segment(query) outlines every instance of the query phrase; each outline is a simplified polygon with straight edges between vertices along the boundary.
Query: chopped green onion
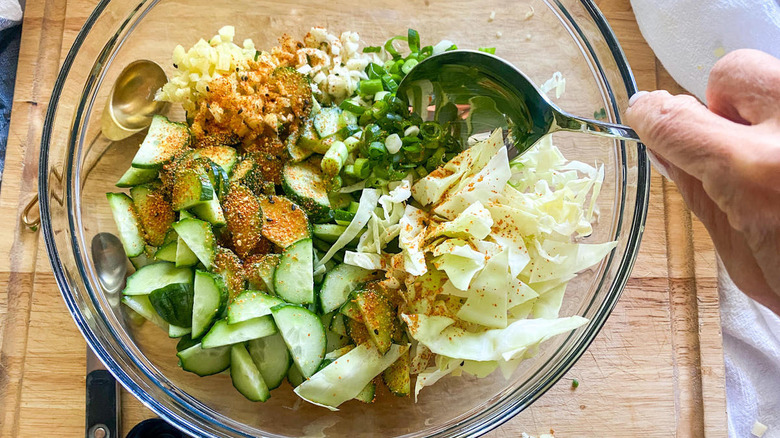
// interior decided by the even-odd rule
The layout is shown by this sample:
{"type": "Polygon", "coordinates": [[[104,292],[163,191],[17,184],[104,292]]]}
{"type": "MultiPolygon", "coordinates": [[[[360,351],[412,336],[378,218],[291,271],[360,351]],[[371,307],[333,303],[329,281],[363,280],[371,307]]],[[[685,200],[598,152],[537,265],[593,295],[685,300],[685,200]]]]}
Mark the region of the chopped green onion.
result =
{"type": "Polygon", "coordinates": [[[353,135],[347,138],[343,141],[345,145],[350,153],[357,149],[358,145],[360,144],[360,140],[353,135]]]}
{"type": "Polygon", "coordinates": [[[383,84],[381,79],[370,79],[368,80],[363,80],[359,82],[360,93],[366,95],[373,95],[383,90],[383,84]]]}
{"type": "Polygon", "coordinates": [[[385,51],[389,54],[395,59],[400,58],[401,55],[395,47],[394,44],[395,41],[407,41],[409,38],[402,36],[397,36],[387,40],[384,46],[385,51]]]}
{"type": "Polygon", "coordinates": [[[368,177],[370,173],[370,164],[368,159],[364,158],[358,158],[352,166],[354,171],[352,172],[353,176],[364,179],[368,177]]]}
{"type": "Polygon", "coordinates": [[[364,48],[363,49],[363,53],[377,53],[381,52],[381,47],[379,46],[368,46],[364,48]]]}
{"type": "Polygon", "coordinates": [[[403,145],[402,141],[399,135],[394,133],[388,136],[385,140],[385,144],[387,151],[391,154],[395,154],[400,150],[403,145]]]}
{"type": "Polygon", "coordinates": [[[384,116],[388,111],[388,104],[384,101],[375,101],[372,107],[372,114],[374,118],[378,119],[384,116]]]}
{"type": "Polygon", "coordinates": [[[386,156],[388,152],[386,147],[384,143],[377,141],[373,141],[369,146],[368,150],[368,154],[369,158],[374,159],[380,159],[386,156]]]}
{"type": "Polygon", "coordinates": [[[391,74],[387,74],[389,75],[384,75],[381,80],[385,87],[391,92],[395,92],[398,88],[398,84],[391,74]]]}
{"type": "Polygon", "coordinates": [[[435,122],[424,122],[420,128],[420,132],[423,139],[430,140],[441,140],[443,133],[442,126],[435,122]]]}
{"type": "Polygon", "coordinates": [[[496,52],[496,48],[494,47],[481,47],[483,48],[478,48],[478,51],[487,53],[491,54],[495,54],[496,52]]]}
{"type": "Polygon", "coordinates": [[[577,379],[573,379],[572,382],[572,389],[574,389],[578,388],[579,384],[579,381],[577,379]]]}
{"type": "Polygon", "coordinates": [[[343,110],[353,113],[358,116],[363,114],[367,109],[352,101],[348,100],[345,100],[338,106],[343,110]]]}
{"type": "Polygon", "coordinates": [[[341,141],[335,141],[328,150],[321,160],[321,167],[323,172],[327,175],[333,176],[338,174],[345,163],[349,155],[349,152],[345,144],[341,141]]]}
{"type": "Polygon", "coordinates": [[[419,52],[420,46],[420,38],[419,34],[416,30],[412,29],[408,29],[408,33],[407,40],[410,51],[413,53],[419,52]]]}
{"type": "Polygon", "coordinates": [[[415,59],[409,59],[402,65],[401,70],[404,74],[408,74],[418,63],[419,62],[415,59]]]}
{"type": "Polygon", "coordinates": [[[337,193],[343,186],[343,182],[342,178],[338,175],[336,175],[331,179],[330,184],[330,192],[333,193],[337,193]]]}
{"type": "Polygon", "coordinates": [[[369,63],[365,71],[369,78],[370,79],[376,79],[380,78],[387,73],[387,69],[382,66],[375,63],[369,63]]]}
{"type": "Polygon", "coordinates": [[[420,178],[424,178],[426,175],[427,177],[428,171],[422,166],[418,167],[417,166],[416,171],[417,173],[420,178]]]}
{"type": "Polygon", "coordinates": [[[435,170],[437,168],[442,164],[443,164],[443,160],[442,160],[445,155],[446,150],[442,147],[438,148],[428,160],[426,164],[426,168],[431,171],[435,170]]]}

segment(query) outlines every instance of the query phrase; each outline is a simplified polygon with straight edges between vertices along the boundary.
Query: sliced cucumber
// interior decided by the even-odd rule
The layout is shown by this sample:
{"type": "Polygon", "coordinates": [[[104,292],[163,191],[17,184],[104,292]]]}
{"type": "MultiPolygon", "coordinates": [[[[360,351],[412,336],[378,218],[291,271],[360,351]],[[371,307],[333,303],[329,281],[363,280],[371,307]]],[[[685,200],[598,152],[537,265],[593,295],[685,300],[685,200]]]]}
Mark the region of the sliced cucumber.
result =
{"type": "Polygon", "coordinates": [[[121,193],[107,193],[106,195],[119,233],[119,237],[123,245],[125,252],[128,257],[136,257],[142,254],[145,248],[144,232],[131,198],[125,194],[121,193]]]}
{"type": "Polygon", "coordinates": [[[169,202],[165,198],[162,185],[159,181],[136,186],[130,189],[130,193],[139,219],[142,223],[145,234],[146,242],[150,245],[155,246],[159,246],[163,244],[167,233],[175,219],[175,214],[169,202]]]}
{"type": "Polygon", "coordinates": [[[264,196],[259,198],[260,206],[262,210],[262,235],[272,242],[281,247],[285,248],[300,240],[311,236],[311,232],[308,218],[304,210],[287,198],[280,196],[264,196]]]}
{"type": "Polygon", "coordinates": [[[400,397],[409,396],[411,390],[410,361],[409,352],[406,352],[399,357],[393,364],[384,371],[382,375],[384,383],[393,394],[400,397]]]}
{"type": "Polygon", "coordinates": [[[260,163],[250,155],[242,159],[239,163],[234,166],[230,179],[230,183],[240,183],[251,190],[256,196],[271,195],[275,195],[275,189],[274,183],[265,180],[263,174],[263,170],[260,163]]]}
{"type": "Polygon", "coordinates": [[[400,356],[408,350],[408,346],[393,345],[385,355],[381,355],[377,350],[368,344],[361,344],[335,361],[303,383],[295,388],[295,393],[309,402],[334,410],[341,404],[358,396],[369,383],[378,375],[397,360],[400,356]]]}
{"type": "Polygon", "coordinates": [[[238,160],[238,154],[233,147],[220,145],[198,148],[195,152],[194,157],[201,157],[209,159],[221,167],[228,174],[229,174],[238,160]]]}
{"type": "Polygon", "coordinates": [[[152,291],[149,295],[149,299],[152,305],[157,312],[164,320],[170,324],[185,328],[191,327],[192,321],[193,297],[193,288],[191,283],[173,283],[152,291]]]}
{"type": "Polygon", "coordinates": [[[177,241],[175,240],[164,244],[158,248],[154,255],[154,258],[159,261],[176,262],[177,246],[177,241]]]}
{"type": "Polygon", "coordinates": [[[370,337],[380,353],[384,354],[390,347],[395,329],[393,320],[397,318],[396,312],[392,305],[389,301],[383,288],[376,282],[372,282],[367,284],[365,288],[357,292],[355,302],[359,308],[370,337]]]}
{"type": "Polygon", "coordinates": [[[320,304],[323,312],[330,312],[339,308],[346,302],[350,294],[361,285],[369,281],[377,279],[381,274],[376,271],[372,271],[352,265],[340,264],[326,274],[319,294],[320,304]]]}
{"type": "Polygon", "coordinates": [[[249,341],[247,346],[250,354],[255,364],[259,370],[269,388],[274,389],[281,385],[290,368],[292,363],[292,359],[281,335],[279,333],[262,338],[249,341]]]}
{"type": "Polygon", "coordinates": [[[271,308],[284,303],[281,299],[256,291],[246,291],[237,296],[230,305],[227,312],[227,320],[229,324],[233,324],[264,316],[271,314],[271,308]]]}
{"type": "Polygon", "coordinates": [[[192,207],[192,212],[199,218],[212,224],[217,227],[226,225],[226,219],[221,205],[218,198],[215,197],[206,202],[198,204],[192,207]]]}
{"type": "Polygon", "coordinates": [[[346,318],[345,321],[346,329],[348,337],[352,340],[353,343],[357,345],[367,343],[374,345],[369,335],[368,330],[363,322],[355,320],[350,318],[346,318]]]}
{"type": "Polygon", "coordinates": [[[159,315],[154,308],[149,300],[148,295],[135,295],[131,296],[123,296],[121,301],[124,304],[135,312],[154,324],[167,331],[168,329],[168,323],[163,319],[159,315]]]}
{"type": "Polygon", "coordinates": [[[344,320],[345,316],[342,313],[338,312],[332,317],[329,330],[334,333],[341,336],[347,336],[346,325],[344,320]]]}
{"type": "MultiPolygon", "coordinates": [[[[193,252],[182,238],[181,236],[177,236],[176,256],[175,263],[177,267],[190,267],[196,265],[199,261],[197,254],[193,252]]],[[[188,220],[187,218],[182,220],[188,220]]]]}
{"type": "Polygon", "coordinates": [[[202,339],[202,345],[206,348],[211,348],[233,344],[272,335],[278,331],[271,316],[265,316],[233,324],[228,324],[226,320],[220,320],[215,323],[209,331],[202,339]]]}
{"type": "Polygon", "coordinates": [[[250,189],[239,183],[232,183],[222,206],[224,211],[227,229],[232,237],[232,242],[237,254],[243,258],[249,255],[259,243],[262,238],[261,232],[263,228],[263,214],[260,202],[257,197],[250,189]]]}
{"type": "Polygon", "coordinates": [[[180,338],[191,333],[191,328],[187,327],[181,327],[171,324],[170,324],[168,329],[169,337],[172,338],[180,338]]]}
{"type": "Polygon", "coordinates": [[[356,214],[343,210],[335,209],[337,210],[333,210],[333,218],[335,222],[339,225],[345,226],[345,227],[349,225],[354,218],[356,214]]]}
{"type": "Polygon", "coordinates": [[[339,129],[339,122],[341,111],[341,109],[337,107],[328,107],[320,109],[320,112],[315,115],[313,121],[314,127],[319,137],[322,138],[328,137],[337,133],[339,129]]]}
{"type": "Polygon", "coordinates": [[[202,377],[219,373],[227,369],[230,365],[231,348],[227,346],[223,347],[207,349],[202,347],[199,343],[177,353],[182,369],[196,374],[202,377]]]}
{"type": "Polygon", "coordinates": [[[298,386],[306,380],[301,373],[297,366],[290,366],[286,377],[288,381],[294,388],[298,386]]]}
{"type": "Polygon", "coordinates": [[[290,303],[305,304],[315,303],[313,273],[313,248],[311,239],[304,239],[286,248],[274,273],[274,289],[279,297],[290,303]]]}
{"type": "Polygon", "coordinates": [[[228,298],[228,291],[224,281],[221,276],[198,270],[195,274],[192,321],[192,334],[196,339],[201,337],[209,328],[214,320],[224,311],[228,298]]]}
{"type": "MultiPolygon", "coordinates": [[[[319,136],[314,128],[314,122],[313,117],[308,117],[301,125],[299,129],[299,134],[296,143],[296,150],[309,151],[309,155],[311,155],[311,150],[315,152],[321,148],[321,144],[319,136]]],[[[299,152],[294,155],[292,151],[290,153],[291,157],[295,157],[295,155],[304,155],[299,152]]],[[[296,160],[300,162],[304,160],[296,160]]],[[[288,150],[290,149],[288,145],[288,150]]]]}
{"type": "Polygon", "coordinates": [[[245,264],[245,270],[250,289],[254,289],[260,291],[266,291],[275,294],[273,283],[274,274],[281,258],[280,254],[267,254],[260,256],[254,256],[247,260],[245,264]]]}
{"type": "Polygon", "coordinates": [[[143,267],[151,264],[156,262],[153,256],[151,258],[148,254],[148,247],[143,253],[138,256],[130,258],[130,261],[134,268],[137,270],[143,267]]]}
{"type": "Polygon", "coordinates": [[[364,403],[372,403],[375,401],[376,387],[376,383],[370,381],[355,397],[355,399],[364,403]]]}
{"type": "Polygon", "coordinates": [[[211,225],[207,222],[196,219],[183,219],[173,224],[172,227],[177,233],[180,239],[184,240],[187,246],[196,255],[198,260],[204,265],[206,269],[211,269],[216,255],[216,242],[211,225]]]}
{"type": "Polygon", "coordinates": [[[318,160],[309,159],[300,163],[287,163],[284,168],[283,173],[283,188],[285,192],[294,201],[303,207],[313,220],[318,221],[327,218],[331,208],[328,193],[328,182],[321,169],[318,160]]]}
{"type": "Polygon", "coordinates": [[[212,181],[202,167],[193,161],[186,160],[178,166],[173,178],[173,186],[171,195],[173,208],[177,211],[188,209],[197,205],[208,201],[216,196],[212,181]]]}
{"type": "Polygon", "coordinates": [[[123,292],[126,295],[147,295],[154,290],[159,289],[170,284],[192,284],[193,280],[193,271],[188,268],[177,268],[173,263],[165,262],[158,262],[141,268],[127,278],[126,286],[123,292]]]}
{"type": "Polygon", "coordinates": [[[188,334],[180,338],[177,344],[176,348],[178,352],[185,350],[195,345],[199,345],[199,340],[193,338],[188,334]]]}
{"type": "Polygon", "coordinates": [[[273,318],[293,358],[294,362],[303,376],[308,379],[316,372],[326,353],[327,342],[324,328],[320,319],[316,314],[302,307],[291,305],[280,305],[272,309],[273,318]]]}
{"type": "Polygon", "coordinates": [[[345,232],[347,227],[342,225],[334,224],[314,224],[312,228],[313,234],[317,238],[329,243],[335,243],[341,235],[345,232]]]}
{"type": "Polygon", "coordinates": [[[269,389],[246,348],[243,344],[236,344],[231,346],[230,361],[230,372],[233,385],[241,394],[251,401],[266,401],[270,396],[269,389]]]}
{"type": "Polygon", "coordinates": [[[214,265],[214,270],[224,278],[229,290],[230,301],[245,290],[245,284],[244,269],[242,261],[229,249],[218,247],[214,265]]]}
{"type": "Polygon", "coordinates": [[[160,115],[155,115],[153,118],[147,134],[132,162],[133,167],[144,169],[157,169],[172,159],[181,151],[189,146],[190,142],[190,133],[187,124],[172,122],[165,117],[160,115]]]}
{"type": "Polygon", "coordinates": [[[335,360],[344,355],[350,351],[355,348],[355,345],[350,344],[340,348],[327,353],[325,356],[325,360],[335,361],[335,360]]]}
{"type": "Polygon", "coordinates": [[[339,312],[343,315],[354,321],[363,322],[363,318],[357,305],[354,299],[348,299],[340,308],[339,312]]]}
{"type": "Polygon", "coordinates": [[[126,188],[151,182],[157,179],[158,173],[157,169],[139,169],[131,166],[122,176],[115,185],[121,188],[126,188]]]}
{"type": "Polygon", "coordinates": [[[298,130],[289,135],[285,142],[286,147],[290,157],[290,161],[295,162],[300,162],[311,156],[313,152],[311,148],[304,147],[304,145],[299,143],[298,140],[301,133],[305,126],[305,122],[298,130]]]}

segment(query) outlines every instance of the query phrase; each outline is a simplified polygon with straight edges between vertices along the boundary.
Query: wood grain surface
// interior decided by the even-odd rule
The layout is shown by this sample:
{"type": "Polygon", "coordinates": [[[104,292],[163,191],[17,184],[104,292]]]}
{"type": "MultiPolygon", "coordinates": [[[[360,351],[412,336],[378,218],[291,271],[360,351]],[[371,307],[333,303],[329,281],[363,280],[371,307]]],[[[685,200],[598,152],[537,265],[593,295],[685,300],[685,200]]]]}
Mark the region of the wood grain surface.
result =
{"type": "MultiPolygon", "coordinates": [[[[490,437],[518,437],[522,431],[534,435],[554,430],[557,437],[609,437],[614,436],[671,437],[726,436],[725,391],[716,277],[716,256],[707,233],[685,206],[674,184],[654,173],[647,223],[639,258],[619,304],[591,347],[569,373],[534,405],[492,433],[490,437]],[[578,389],[571,389],[571,379],[579,379],[578,389]]],[[[85,343],[72,321],[59,294],[39,233],[26,231],[17,218],[37,190],[38,152],[43,116],[61,60],[93,6],[94,0],[31,0],[27,2],[6,162],[0,193],[0,254],[7,254],[0,262],[0,437],[83,437],[84,423],[85,343]]],[[[601,0],[596,2],[614,29],[632,67],[640,90],[662,88],[682,92],[654,56],[640,34],[628,0],[601,0]]],[[[123,390],[122,416],[124,432],[151,413],[123,390]]]]}

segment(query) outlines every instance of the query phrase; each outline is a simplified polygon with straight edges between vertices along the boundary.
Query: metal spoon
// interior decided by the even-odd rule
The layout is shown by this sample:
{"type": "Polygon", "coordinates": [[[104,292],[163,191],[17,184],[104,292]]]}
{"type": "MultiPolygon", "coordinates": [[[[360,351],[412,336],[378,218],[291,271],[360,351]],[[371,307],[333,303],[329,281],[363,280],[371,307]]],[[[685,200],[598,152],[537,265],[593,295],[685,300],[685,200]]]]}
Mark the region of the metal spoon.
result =
{"type": "MultiPolygon", "coordinates": [[[[154,115],[164,113],[169,103],[154,100],[155,93],[167,82],[167,78],[162,68],[155,62],[148,60],[137,60],[126,66],[120,73],[115,81],[101,117],[101,134],[111,141],[118,141],[127,138],[149,126],[154,115]]],[[[24,225],[29,229],[35,231],[40,223],[40,217],[30,217],[31,210],[35,209],[38,199],[37,193],[24,209],[21,219],[24,225]]]]}
{"type": "MultiPolygon", "coordinates": [[[[575,131],[631,141],[639,141],[638,135],[630,127],[583,118],[566,113],[550,101],[546,95],[539,90],[527,76],[507,62],[497,57],[483,52],[463,50],[455,50],[432,56],[417,64],[404,78],[399,85],[397,92],[398,98],[405,99],[424,119],[430,104],[436,106],[434,118],[443,116],[452,117],[454,112],[462,116],[465,106],[474,107],[475,98],[490,99],[495,104],[496,114],[504,115],[518,154],[522,154],[543,136],[558,131],[575,131]]],[[[489,131],[498,126],[482,126],[489,131]]]]}
{"type": "MultiPolygon", "coordinates": [[[[85,434],[86,438],[101,438],[118,437],[120,396],[119,385],[88,345],[87,350],[86,401],[86,419],[85,434]]],[[[112,234],[103,232],[94,236],[91,243],[91,253],[99,282],[112,306],[119,305],[119,295],[124,287],[127,268],[127,259],[121,241],[112,234]]]]}

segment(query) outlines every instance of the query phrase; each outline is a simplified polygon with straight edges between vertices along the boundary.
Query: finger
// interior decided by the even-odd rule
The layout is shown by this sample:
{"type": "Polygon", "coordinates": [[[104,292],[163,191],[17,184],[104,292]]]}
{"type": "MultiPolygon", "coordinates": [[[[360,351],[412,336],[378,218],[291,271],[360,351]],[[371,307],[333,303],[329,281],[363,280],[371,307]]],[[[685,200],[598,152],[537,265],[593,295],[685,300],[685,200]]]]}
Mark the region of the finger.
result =
{"type": "Polygon", "coordinates": [[[717,253],[721,255],[725,267],[734,283],[745,293],[780,316],[780,298],[767,280],[764,271],[756,259],[752,249],[742,233],[730,227],[728,217],[707,194],[700,181],[673,165],[668,165],[668,171],[681,193],[684,200],[691,210],[703,223],[713,241],[717,253]]]}
{"type": "Polygon", "coordinates": [[[732,122],[712,113],[692,96],[679,95],[674,97],[665,91],[655,91],[637,98],[626,112],[626,120],[637,132],[645,145],[665,160],[701,180],[712,174],[722,177],[722,173],[730,168],[731,149],[741,144],[749,127],[732,122]]]}
{"type": "Polygon", "coordinates": [[[748,49],[732,51],[719,60],[713,67],[710,73],[706,92],[707,102],[711,111],[735,122],[747,124],[759,124],[769,119],[780,120],[780,60],[761,51],[748,49]]]}

